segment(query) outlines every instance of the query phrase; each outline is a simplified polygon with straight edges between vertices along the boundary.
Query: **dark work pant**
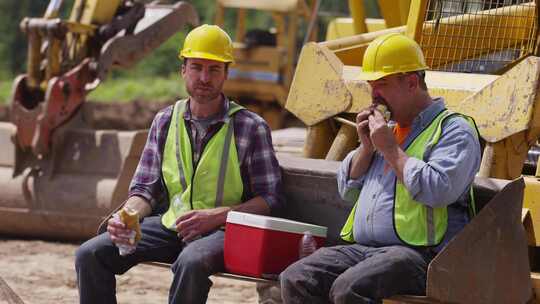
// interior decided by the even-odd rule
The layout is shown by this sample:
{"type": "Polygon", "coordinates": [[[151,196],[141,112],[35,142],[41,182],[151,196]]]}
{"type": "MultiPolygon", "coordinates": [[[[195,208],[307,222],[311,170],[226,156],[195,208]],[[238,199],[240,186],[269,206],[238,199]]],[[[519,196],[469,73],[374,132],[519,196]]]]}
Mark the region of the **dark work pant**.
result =
{"type": "Polygon", "coordinates": [[[208,277],[213,274],[224,271],[223,251],[224,241],[224,232],[219,230],[187,244],[183,243],[177,236],[175,232],[169,230],[162,226],[160,217],[152,216],[144,219],[141,225],[142,237],[138,244],[134,253],[123,257],[119,255],[117,248],[111,241],[108,233],[104,233],[89,240],[80,246],[77,251],[75,264],[81,304],[103,304],[116,303],[116,282],[115,275],[123,274],[132,267],[142,262],[153,261],[171,263],[174,276],[169,295],[169,303],[205,303],[212,283],[208,277]]]}
{"type": "Polygon", "coordinates": [[[405,246],[394,246],[374,248],[356,244],[350,245],[321,248],[311,255],[292,264],[280,275],[283,303],[357,303],[380,303],[383,298],[398,294],[423,295],[425,291],[427,266],[433,257],[432,253],[420,251],[405,246]]]}

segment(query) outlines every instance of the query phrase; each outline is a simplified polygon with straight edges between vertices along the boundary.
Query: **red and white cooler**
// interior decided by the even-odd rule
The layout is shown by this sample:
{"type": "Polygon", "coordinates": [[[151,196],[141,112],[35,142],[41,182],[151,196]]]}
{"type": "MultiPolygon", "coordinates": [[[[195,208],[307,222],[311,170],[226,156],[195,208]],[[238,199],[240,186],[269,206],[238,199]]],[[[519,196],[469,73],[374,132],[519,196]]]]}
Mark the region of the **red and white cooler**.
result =
{"type": "Polygon", "coordinates": [[[226,224],[224,248],[225,269],[231,273],[262,278],[273,278],[291,264],[299,259],[299,249],[301,240],[305,232],[310,232],[317,243],[317,248],[322,247],[326,239],[327,231],[326,227],[279,218],[232,211],[228,213],[226,224]]]}

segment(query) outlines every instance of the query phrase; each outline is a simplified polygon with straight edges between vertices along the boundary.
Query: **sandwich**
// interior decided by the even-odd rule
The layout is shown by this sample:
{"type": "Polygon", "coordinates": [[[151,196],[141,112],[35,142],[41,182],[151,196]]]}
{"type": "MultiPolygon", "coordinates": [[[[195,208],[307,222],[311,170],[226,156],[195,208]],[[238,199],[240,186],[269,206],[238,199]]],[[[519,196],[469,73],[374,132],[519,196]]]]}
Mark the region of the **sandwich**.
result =
{"type": "Polygon", "coordinates": [[[135,244],[140,240],[142,235],[139,222],[139,214],[134,210],[130,208],[125,207],[120,210],[119,215],[120,219],[126,226],[126,228],[131,229],[135,231],[135,235],[134,239],[130,239],[130,243],[135,244]]]}
{"type": "Polygon", "coordinates": [[[386,121],[387,123],[390,120],[391,116],[391,112],[389,111],[387,106],[383,104],[377,104],[375,108],[381,113],[386,121]]]}

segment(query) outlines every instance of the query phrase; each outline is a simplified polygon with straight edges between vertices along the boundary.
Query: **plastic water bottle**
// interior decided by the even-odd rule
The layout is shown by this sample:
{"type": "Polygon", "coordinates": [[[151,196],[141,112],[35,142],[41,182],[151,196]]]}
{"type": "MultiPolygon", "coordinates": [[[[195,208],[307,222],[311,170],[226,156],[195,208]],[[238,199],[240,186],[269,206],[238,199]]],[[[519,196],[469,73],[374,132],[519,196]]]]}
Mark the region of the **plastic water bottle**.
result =
{"type": "MultiPolygon", "coordinates": [[[[130,245],[116,244],[119,250],[119,254],[122,256],[125,256],[130,254],[134,252],[136,248],[136,246],[134,245],[130,245]]],[[[133,230],[131,230],[129,234],[129,239],[134,241],[135,239],[136,232],[133,230]]]]}
{"type": "Polygon", "coordinates": [[[299,258],[303,258],[311,254],[317,250],[317,244],[315,239],[310,231],[305,231],[301,239],[299,246],[299,258]]]}
{"type": "MultiPolygon", "coordinates": [[[[118,249],[119,249],[119,253],[121,256],[125,256],[130,254],[134,252],[136,248],[136,245],[115,244],[118,249]]],[[[131,240],[134,244],[136,234],[135,230],[131,230],[127,236],[126,237],[131,240]]],[[[113,217],[115,220],[120,221],[119,215],[114,213],[113,217]]]]}

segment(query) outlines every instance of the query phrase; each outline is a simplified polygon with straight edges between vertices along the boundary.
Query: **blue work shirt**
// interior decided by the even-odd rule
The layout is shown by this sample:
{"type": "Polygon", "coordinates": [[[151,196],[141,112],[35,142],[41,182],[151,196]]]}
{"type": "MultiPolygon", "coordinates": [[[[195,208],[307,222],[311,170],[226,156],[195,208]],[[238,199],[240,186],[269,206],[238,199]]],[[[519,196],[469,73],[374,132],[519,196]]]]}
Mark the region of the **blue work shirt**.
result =
{"type": "MultiPolygon", "coordinates": [[[[448,206],[448,228],[444,239],[436,249],[438,251],[458,232],[462,229],[469,219],[467,206],[469,199],[469,190],[480,165],[481,157],[481,148],[475,131],[463,117],[453,116],[443,123],[441,136],[438,143],[426,151],[424,160],[410,157],[407,161],[404,170],[404,185],[411,194],[414,200],[432,207],[448,206]]],[[[359,201],[356,211],[353,231],[355,241],[360,244],[370,246],[382,246],[403,244],[398,238],[394,228],[393,213],[396,176],[393,170],[380,153],[375,152],[368,171],[357,179],[349,179],[349,172],[352,159],[355,151],[351,151],[342,162],[337,174],[338,188],[342,198],[353,203],[359,201]]],[[[420,113],[413,121],[410,132],[401,146],[403,150],[418,136],[445,107],[443,99],[439,97],[427,108],[420,113]]]]}

